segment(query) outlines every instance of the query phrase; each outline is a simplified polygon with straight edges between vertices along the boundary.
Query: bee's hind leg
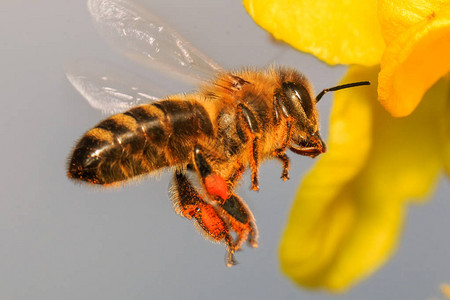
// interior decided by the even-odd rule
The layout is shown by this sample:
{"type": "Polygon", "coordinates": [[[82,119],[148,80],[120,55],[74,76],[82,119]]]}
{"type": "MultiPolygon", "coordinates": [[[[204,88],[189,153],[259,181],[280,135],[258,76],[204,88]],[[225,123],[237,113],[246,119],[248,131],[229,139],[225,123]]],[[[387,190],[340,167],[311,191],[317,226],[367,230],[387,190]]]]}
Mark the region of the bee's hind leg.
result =
{"type": "Polygon", "coordinates": [[[218,208],[222,215],[228,222],[235,233],[236,231],[237,237],[234,246],[236,251],[240,250],[243,243],[247,240],[251,247],[257,247],[258,232],[253,215],[243,200],[232,191],[227,200],[222,204],[218,205],[218,208]]]}
{"type": "Polygon", "coordinates": [[[174,186],[175,188],[173,200],[176,211],[181,215],[193,221],[196,228],[207,238],[209,238],[217,242],[223,241],[227,247],[226,262],[228,267],[235,265],[234,253],[236,248],[232,237],[230,234],[230,230],[229,226],[220,215],[217,208],[205,201],[191,183],[184,173],[176,170],[174,178],[174,186]]]}
{"type": "Polygon", "coordinates": [[[229,190],[228,185],[225,179],[221,176],[215,172],[213,170],[204,153],[202,149],[198,144],[194,148],[194,162],[203,184],[206,191],[214,200],[218,196],[221,200],[221,202],[225,201],[229,195],[229,190]]]}
{"type": "Polygon", "coordinates": [[[257,247],[257,243],[258,233],[254,218],[251,212],[247,206],[233,191],[228,188],[226,180],[217,174],[213,172],[212,168],[208,162],[202,150],[199,146],[196,146],[194,150],[194,162],[206,189],[212,201],[217,204],[216,207],[220,214],[231,227],[232,230],[236,232],[237,238],[234,244],[234,247],[236,251],[240,249],[243,242],[247,239],[252,247],[257,247]]]}

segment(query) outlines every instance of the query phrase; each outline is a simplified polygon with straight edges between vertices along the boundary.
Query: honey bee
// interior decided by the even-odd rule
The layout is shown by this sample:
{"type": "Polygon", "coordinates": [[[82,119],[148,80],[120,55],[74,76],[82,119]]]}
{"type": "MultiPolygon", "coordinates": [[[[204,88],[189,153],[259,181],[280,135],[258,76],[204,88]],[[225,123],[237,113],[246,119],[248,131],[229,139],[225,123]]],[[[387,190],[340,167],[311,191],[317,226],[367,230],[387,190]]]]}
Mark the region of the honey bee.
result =
{"type": "Polygon", "coordinates": [[[247,205],[234,191],[245,170],[249,167],[251,174],[251,189],[259,190],[258,169],[263,160],[275,158],[282,163],[281,180],[288,180],[290,162],[286,150],[305,156],[314,157],[326,151],[326,146],[319,133],[319,122],[316,104],[326,92],[351,87],[368,84],[368,82],[358,82],[326,89],[315,97],[311,85],[304,75],[293,69],[273,66],[264,70],[247,68],[236,71],[226,71],[188,43],[176,32],[146,10],[127,0],[88,0],[88,8],[100,33],[126,55],[139,60],[162,65],[167,69],[201,81],[198,91],[165,97],[145,104],[139,102],[157,99],[135,87],[127,91],[111,88],[111,82],[120,83],[113,77],[107,78],[95,73],[81,75],[72,69],[67,72],[68,78],[93,106],[118,113],[107,118],[85,133],[76,145],[69,160],[67,175],[72,179],[102,186],[112,185],[167,168],[174,169],[173,186],[173,203],[177,213],[191,220],[204,236],[227,247],[226,262],[228,267],[236,264],[234,253],[240,249],[246,240],[251,247],[257,247],[258,232],[253,215],[247,205]]]}

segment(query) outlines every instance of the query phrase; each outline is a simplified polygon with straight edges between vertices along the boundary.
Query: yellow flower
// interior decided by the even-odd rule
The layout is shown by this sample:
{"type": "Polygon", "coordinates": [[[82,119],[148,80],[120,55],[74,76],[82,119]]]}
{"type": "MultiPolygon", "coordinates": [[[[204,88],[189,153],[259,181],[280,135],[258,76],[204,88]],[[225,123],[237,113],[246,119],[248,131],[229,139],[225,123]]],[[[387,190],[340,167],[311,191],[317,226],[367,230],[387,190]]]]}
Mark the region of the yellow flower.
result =
{"type": "Polygon", "coordinates": [[[448,284],[443,284],[441,285],[441,289],[442,293],[446,296],[446,298],[450,299],[450,285],[448,284]]]}
{"type": "Polygon", "coordinates": [[[296,283],[311,287],[322,287],[337,291],[346,289],[378,268],[394,251],[401,230],[406,206],[413,201],[423,201],[433,188],[443,168],[450,174],[450,77],[445,75],[450,71],[450,1],[436,0],[387,1],[271,0],[244,0],[245,7],[258,24],[280,39],[303,51],[312,53],[329,64],[337,63],[359,65],[350,67],[343,83],[370,79],[373,85],[369,88],[355,88],[336,93],[329,131],[328,152],[320,158],[314,168],[305,178],[297,194],[281,244],[280,255],[282,270],[296,283]]]}

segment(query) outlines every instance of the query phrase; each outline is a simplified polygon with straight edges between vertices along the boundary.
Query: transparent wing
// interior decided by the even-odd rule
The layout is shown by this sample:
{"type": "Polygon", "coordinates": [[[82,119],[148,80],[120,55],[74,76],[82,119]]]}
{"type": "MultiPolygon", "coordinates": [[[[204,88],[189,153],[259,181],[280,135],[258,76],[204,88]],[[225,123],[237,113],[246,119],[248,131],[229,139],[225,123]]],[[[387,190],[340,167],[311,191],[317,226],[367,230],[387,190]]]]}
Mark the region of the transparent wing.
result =
{"type": "Polygon", "coordinates": [[[91,14],[95,24],[100,34],[118,50],[126,56],[141,63],[157,65],[169,72],[176,72],[192,82],[192,79],[202,81],[211,79],[213,75],[222,69],[219,65],[202,53],[181,37],[177,32],[154,15],[149,11],[135,3],[128,0],[88,0],[88,8],[91,14]]]}
{"type": "Polygon", "coordinates": [[[97,61],[83,60],[71,63],[66,65],[66,75],[68,79],[75,88],[89,103],[93,107],[100,110],[106,114],[115,114],[125,111],[134,106],[154,101],[168,95],[158,88],[148,84],[145,80],[110,64],[105,64],[97,61]]]}

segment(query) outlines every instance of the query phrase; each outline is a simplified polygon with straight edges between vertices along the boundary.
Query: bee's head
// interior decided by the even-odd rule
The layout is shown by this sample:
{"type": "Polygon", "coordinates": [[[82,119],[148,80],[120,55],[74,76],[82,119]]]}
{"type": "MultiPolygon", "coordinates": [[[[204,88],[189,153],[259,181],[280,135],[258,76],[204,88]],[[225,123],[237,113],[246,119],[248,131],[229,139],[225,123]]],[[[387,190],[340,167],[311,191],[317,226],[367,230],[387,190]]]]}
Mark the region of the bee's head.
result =
{"type": "Polygon", "coordinates": [[[326,146],[319,133],[319,124],[318,115],[316,107],[317,102],[321,99],[324,94],[330,91],[335,91],[346,88],[371,84],[367,81],[351,83],[337,86],[325,89],[315,97],[313,90],[309,83],[304,76],[295,71],[289,70],[280,70],[280,83],[279,87],[275,92],[274,104],[275,114],[279,120],[283,114],[283,118],[288,119],[292,128],[291,142],[288,146],[290,150],[298,154],[314,157],[326,151],[326,146]]]}
{"type": "Polygon", "coordinates": [[[326,151],[326,147],[324,142],[321,138],[319,132],[319,124],[318,115],[316,107],[316,99],[313,95],[312,89],[308,82],[304,77],[300,76],[290,76],[291,80],[281,82],[280,87],[275,94],[275,105],[276,113],[281,113],[284,117],[289,119],[292,127],[291,144],[287,146],[293,151],[299,154],[314,157],[326,151]]]}

